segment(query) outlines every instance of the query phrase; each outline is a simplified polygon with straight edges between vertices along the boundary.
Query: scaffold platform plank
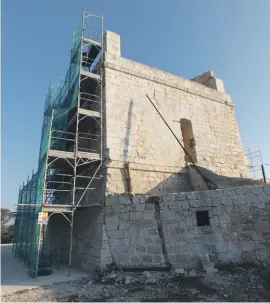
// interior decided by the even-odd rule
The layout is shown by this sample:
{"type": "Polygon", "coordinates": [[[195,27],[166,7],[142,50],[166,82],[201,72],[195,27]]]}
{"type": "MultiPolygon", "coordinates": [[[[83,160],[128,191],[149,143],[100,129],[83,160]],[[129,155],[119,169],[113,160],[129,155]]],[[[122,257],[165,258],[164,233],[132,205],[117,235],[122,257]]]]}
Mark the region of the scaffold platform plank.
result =
{"type": "Polygon", "coordinates": [[[99,112],[85,109],[81,108],[78,109],[79,114],[81,114],[87,116],[95,117],[100,118],[100,116],[101,116],[99,112]]]}
{"type": "Polygon", "coordinates": [[[42,209],[44,212],[59,213],[72,213],[72,205],[56,205],[50,204],[52,205],[44,205],[43,204],[42,209]]]}
{"type": "Polygon", "coordinates": [[[91,153],[79,151],[75,152],[77,153],[71,152],[56,150],[52,150],[51,148],[48,152],[48,155],[51,157],[60,158],[64,158],[75,159],[75,157],[84,158],[94,160],[100,160],[100,155],[97,153],[91,153]]]}
{"type": "Polygon", "coordinates": [[[94,40],[84,37],[83,40],[83,42],[90,44],[96,45],[100,47],[101,49],[102,46],[100,42],[94,40]]]}
{"type": "Polygon", "coordinates": [[[100,75],[92,73],[93,72],[89,72],[81,69],[80,72],[81,75],[83,75],[87,77],[94,78],[94,79],[101,80],[101,79],[100,75]]]}

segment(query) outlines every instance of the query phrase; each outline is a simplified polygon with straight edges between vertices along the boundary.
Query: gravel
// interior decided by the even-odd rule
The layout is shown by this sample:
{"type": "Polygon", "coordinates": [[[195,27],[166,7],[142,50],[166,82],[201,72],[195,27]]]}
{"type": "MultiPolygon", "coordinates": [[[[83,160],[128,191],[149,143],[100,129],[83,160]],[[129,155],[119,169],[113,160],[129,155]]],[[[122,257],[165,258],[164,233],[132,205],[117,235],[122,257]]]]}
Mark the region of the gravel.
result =
{"type": "Polygon", "coordinates": [[[113,270],[95,278],[89,277],[70,282],[60,283],[54,284],[50,286],[20,291],[2,296],[2,302],[39,302],[44,301],[71,302],[109,302],[130,301],[145,302],[149,301],[153,302],[168,301],[202,301],[206,302],[229,301],[270,301],[270,272],[265,268],[256,265],[244,264],[239,265],[225,264],[217,265],[218,272],[207,273],[191,271],[189,274],[180,274],[173,271],[167,272],[154,272],[150,271],[138,272],[125,272],[113,270]]]}

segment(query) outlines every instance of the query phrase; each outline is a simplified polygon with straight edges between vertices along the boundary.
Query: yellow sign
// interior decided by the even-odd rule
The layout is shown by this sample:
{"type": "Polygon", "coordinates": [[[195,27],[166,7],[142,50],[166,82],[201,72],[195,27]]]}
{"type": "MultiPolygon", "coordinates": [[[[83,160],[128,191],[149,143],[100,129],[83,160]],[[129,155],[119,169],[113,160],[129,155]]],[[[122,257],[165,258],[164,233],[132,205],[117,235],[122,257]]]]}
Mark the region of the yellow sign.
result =
{"type": "Polygon", "coordinates": [[[39,212],[38,219],[38,224],[42,224],[43,225],[47,224],[48,220],[48,213],[46,212],[39,212]]]}

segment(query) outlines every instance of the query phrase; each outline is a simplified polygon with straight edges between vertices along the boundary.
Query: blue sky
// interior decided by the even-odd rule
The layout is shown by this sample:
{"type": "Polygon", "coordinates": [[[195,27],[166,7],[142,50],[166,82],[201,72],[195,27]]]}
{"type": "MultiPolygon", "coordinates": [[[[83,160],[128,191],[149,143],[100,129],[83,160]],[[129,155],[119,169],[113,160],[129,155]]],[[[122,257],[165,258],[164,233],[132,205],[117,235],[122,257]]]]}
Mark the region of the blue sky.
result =
{"type": "MultiPolygon", "coordinates": [[[[59,81],[68,66],[72,35],[72,31],[80,21],[81,12],[84,7],[89,11],[98,15],[104,14],[105,28],[120,34],[122,56],[159,68],[186,78],[190,78],[211,69],[216,75],[224,80],[226,90],[231,96],[236,108],[236,113],[244,147],[253,150],[261,150],[265,163],[270,163],[269,117],[270,107],[270,20],[269,16],[270,0],[251,1],[247,0],[238,1],[230,0],[166,0],[129,0],[48,0],[44,1],[28,0],[2,0],[2,206],[13,208],[17,201],[19,186],[37,164],[45,95],[51,80],[59,81]]],[[[267,173],[270,178],[270,166],[267,166],[267,173]]]]}

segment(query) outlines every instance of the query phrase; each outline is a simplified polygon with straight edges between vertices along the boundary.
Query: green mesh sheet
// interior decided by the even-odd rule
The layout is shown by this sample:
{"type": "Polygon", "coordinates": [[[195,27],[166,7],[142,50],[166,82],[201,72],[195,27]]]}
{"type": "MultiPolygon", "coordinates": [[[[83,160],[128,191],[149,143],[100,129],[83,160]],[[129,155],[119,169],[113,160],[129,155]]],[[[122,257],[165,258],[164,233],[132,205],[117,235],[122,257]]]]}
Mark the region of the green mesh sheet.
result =
{"type": "Polygon", "coordinates": [[[19,193],[18,204],[37,204],[37,206],[18,206],[17,211],[17,215],[15,221],[15,232],[13,249],[13,253],[18,260],[23,260],[28,266],[30,276],[35,277],[36,275],[37,253],[38,249],[39,233],[39,225],[37,224],[38,214],[41,209],[40,202],[38,203],[36,199],[37,189],[38,173],[32,175],[32,177],[22,188],[19,193]]]}
{"type": "MultiPolygon", "coordinates": [[[[79,73],[80,67],[81,45],[81,34],[82,32],[81,27],[78,27],[76,31],[74,32],[71,53],[71,62],[70,66],[60,84],[60,85],[53,88],[49,88],[46,99],[45,114],[51,116],[53,111],[52,133],[59,137],[65,136],[64,133],[58,133],[55,131],[60,131],[64,132],[67,131],[69,114],[70,110],[77,106],[79,86],[79,73]]],[[[68,142],[64,140],[52,138],[51,141],[51,148],[59,150],[66,150],[66,146],[68,142]]],[[[44,147],[46,150],[46,146],[48,139],[44,138],[44,145],[42,145],[42,150],[41,155],[44,156],[44,147]]],[[[46,123],[45,117],[43,122],[46,123]]]]}
{"type": "MultiPolygon", "coordinates": [[[[13,253],[16,258],[23,259],[28,266],[30,277],[36,277],[38,265],[40,233],[40,227],[38,224],[38,213],[42,210],[41,206],[43,199],[43,190],[45,174],[47,153],[49,148],[49,139],[52,114],[53,112],[52,129],[64,131],[67,129],[68,119],[68,115],[71,109],[75,107],[77,103],[79,84],[79,76],[81,48],[81,39],[82,29],[79,27],[74,31],[71,52],[71,61],[70,66],[65,76],[62,80],[59,86],[49,88],[46,96],[44,116],[40,146],[39,161],[38,170],[20,191],[18,199],[18,204],[36,204],[36,206],[17,206],[17,215],[15,221],[15,232],[13,248],[13,253]]],[[[57,148],[62,140],[52,140],[52,147],[57,148]]]]}

